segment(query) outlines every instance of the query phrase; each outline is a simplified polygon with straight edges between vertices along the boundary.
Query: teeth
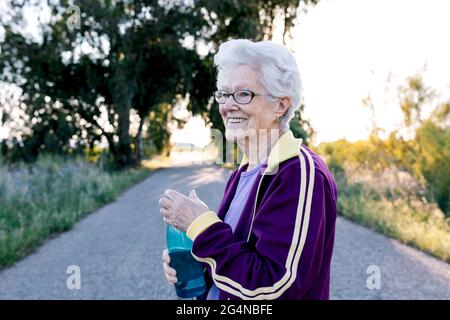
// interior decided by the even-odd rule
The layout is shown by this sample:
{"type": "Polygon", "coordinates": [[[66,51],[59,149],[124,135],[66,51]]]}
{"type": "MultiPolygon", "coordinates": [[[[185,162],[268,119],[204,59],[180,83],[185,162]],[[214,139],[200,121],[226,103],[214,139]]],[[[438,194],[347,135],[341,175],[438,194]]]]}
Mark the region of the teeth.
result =
{"type": "Polygon", "coordinates": [[[242,118],[229,118],[229,123],[241,123],[247,120],[248,119],[242,118]]]}

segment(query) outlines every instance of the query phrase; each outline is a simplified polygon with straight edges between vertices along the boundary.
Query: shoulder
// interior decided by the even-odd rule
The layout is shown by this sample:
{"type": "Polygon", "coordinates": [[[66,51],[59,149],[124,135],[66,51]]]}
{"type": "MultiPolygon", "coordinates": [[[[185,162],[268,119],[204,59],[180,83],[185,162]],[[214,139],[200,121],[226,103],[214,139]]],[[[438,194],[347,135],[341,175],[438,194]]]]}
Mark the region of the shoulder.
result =
{"type": "Polygon", "coordinates": [[[280,164],[277,172],[274,177],[280,178],[283,180],[292,182],[304,176],[305,181],[309,181],[313,177],[315,185],[322,184],[334,194],[337,193],[337,187],[333,176],[324,160],[316,153],[304,145],[302,144],[297,156],[288,159],[281,163],[280,164]]]}

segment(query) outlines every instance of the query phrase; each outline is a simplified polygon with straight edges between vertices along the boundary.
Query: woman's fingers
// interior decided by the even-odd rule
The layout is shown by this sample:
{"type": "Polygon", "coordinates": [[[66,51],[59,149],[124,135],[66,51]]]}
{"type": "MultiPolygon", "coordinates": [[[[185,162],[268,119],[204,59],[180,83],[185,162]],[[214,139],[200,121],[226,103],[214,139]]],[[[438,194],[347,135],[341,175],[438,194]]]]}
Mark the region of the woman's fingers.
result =
{"type": "Polygon", "coordinates": [[[168,210],[166,208],[162,207],[160,207],[160,214],[164,217],[168,214],[168,210]]]}
{"type": "Polygon", "coordinates": [[[169,275],[169,276],[176,277],[176,270],[170,267],[170,265],[164,262],[163,265],[165,273],[169,275]]]}
{"type": "Polygon", "coordinates": [[[169,283],[169,284],[174,285],[177,281],[176,274],[176,270],[171,267],[170,268],[169,262],[170,264],[170,257],[166,248],[163,252],[163,266],[166,278],[169,283]]]}
{"type": "Polygon", "coordinates": [[[170,285],[174,286],[177,282],[177,278],[175,277],[168,276],[166,273],[166,279],[170,285]]]}
{"type": "Polygon", "coordinates": [[[176,270],[172,268],[166,263],[165,262],[163,263],[164,267],[165,275],[167,280],[170,284],[174,284],[177,283],[176,272],[176,270]]]}
{"type": "Polygon", "coordinates": [[[168,249],[164,249],[163,251],[163,255],[162,258],[164,262],[169,263],[170,263],[170,257],[168,253],[168,249]]]}
{"type": "Polygon", "coordinates": [[[169,208],[171,205],[173,201],[167,198],[168,197],[162,197],[164,198],[160,198],[159,203],[160,207],[162,207],[169,208]]]}
{"type": "Polygon", "coordinates": [[[164,196],[167,198],[171,200],[174,200],[180,196],[180,195],[183,196],[182,194],[176,191],[171,189],[167,189],[166,191],[165,189],[164,196]]]}
{"type": "Polygon", "coordinates": [[[170,275],[176,276],[176,270],[171,267],[170,266],[170,257],[168,253],[168,249],[165,249],[163,252],[163,262],[164,268],[166,272],[166,273],[170,273],[170,275]]]}

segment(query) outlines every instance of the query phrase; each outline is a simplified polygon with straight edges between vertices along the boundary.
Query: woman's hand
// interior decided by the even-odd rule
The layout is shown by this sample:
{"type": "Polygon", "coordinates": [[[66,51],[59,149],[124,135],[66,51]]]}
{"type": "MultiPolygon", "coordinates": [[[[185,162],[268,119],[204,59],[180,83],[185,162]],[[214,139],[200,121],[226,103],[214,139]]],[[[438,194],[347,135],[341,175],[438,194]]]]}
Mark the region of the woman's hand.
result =
{"type": "Polygon", "coordinates": [[[175,285],[177,281],[176,274],[176,270],[170,267],[170,257],[168,253],[168,249],[165,249],[163,252],[163,257],[162,255],[163,263],[163,267],[165,274],[167,280],[169,284],[173,286],[175,285]]]}
{"type": "Polygon", "coordinates": [[[208,206],[202,201],[198,197],[194,189],[191,191],[188,197],[174,190],[166,190],[163,197],[159,200],[160,212],[163,217],[164,222],[171,225],[180,230],[186,231],[190,224],[199,216],[209,210],[208,206]]]}

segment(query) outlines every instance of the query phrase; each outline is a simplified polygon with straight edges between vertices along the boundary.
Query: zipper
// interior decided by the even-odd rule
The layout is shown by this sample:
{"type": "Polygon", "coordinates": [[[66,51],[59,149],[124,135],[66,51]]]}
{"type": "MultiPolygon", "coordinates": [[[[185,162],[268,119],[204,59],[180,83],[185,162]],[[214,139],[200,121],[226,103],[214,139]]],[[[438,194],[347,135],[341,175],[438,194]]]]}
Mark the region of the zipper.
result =
{"type": "Polygon", "coordinates": [[[258,184],[258,186],[257,190],[254,204],[253,209],[253,213],[250,228],[248,232],[247,242],[249,242],[250,237],[252,229],[253,223],[255,216],[257,204],[258,196],[261,184],[263,179],[265,175],[265,172],[264,172],[258,184]]]}

